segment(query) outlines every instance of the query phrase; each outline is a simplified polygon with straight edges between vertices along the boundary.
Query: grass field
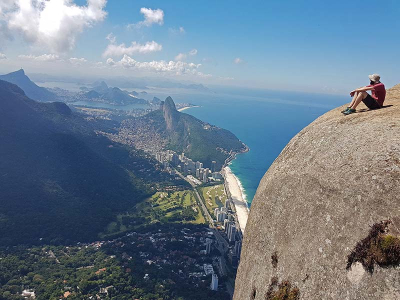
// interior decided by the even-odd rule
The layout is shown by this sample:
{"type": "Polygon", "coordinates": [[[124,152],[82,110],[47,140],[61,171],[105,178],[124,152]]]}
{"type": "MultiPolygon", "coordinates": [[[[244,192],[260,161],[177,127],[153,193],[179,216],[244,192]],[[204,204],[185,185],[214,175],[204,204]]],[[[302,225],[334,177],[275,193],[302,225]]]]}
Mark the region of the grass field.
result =
{"type": "Polygon", "coordinates": [[[219,185],[217,185],[208,187],[204,187],[199,189],[199,193],[203,198],[207,208],[209,212],[213,217],[214,215],[214,209],[217,208],[224,206],[225,202],[227,198],[224,188],[223,184],[219,185]]]}
{"type": "Polygon", "coordinates": [[[205,224],[206,222],[200,208],[197,203],[193,192],[188,190],[173,193],[159,192],[146,200],[137,204],[132,210],[124,214],[118,215],[116,221],[110,223],[107,227],[105,231],[101,236],[102,238],[129,230],[133,230],[139,227],[156,223],[180,223],[205,224]]]}

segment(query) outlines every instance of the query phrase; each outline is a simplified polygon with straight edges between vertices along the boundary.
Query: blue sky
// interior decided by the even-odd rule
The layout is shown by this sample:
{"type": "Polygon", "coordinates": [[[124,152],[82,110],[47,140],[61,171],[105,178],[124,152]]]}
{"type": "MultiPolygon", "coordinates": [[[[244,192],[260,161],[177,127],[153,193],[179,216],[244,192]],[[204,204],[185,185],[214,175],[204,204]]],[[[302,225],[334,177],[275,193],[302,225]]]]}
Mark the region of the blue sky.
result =
{"type": "MultiPolygon", "coordinates": [[[[366,84],[370,73],[380,73],[383,81],[388,87],[400,82],[400,67],[398,55],[400,51],[400,1],[394,1],[256,1],[143,1],[121,0],[93,0],[87,1],[75,0],[75,4],[82,8],[89,5],[91,13],[86,11],[85,19],[66,19],[60,29],[54,30],[53,19],[43,23],[40,7],[30,19],[35,20],[28,31],[17,21],[15,8],[1,4],[0,28],[2,32],[0,50],[0,71],[5,72],[22,66],[30,72],[94,75],[155,76],[203,83],[275,89],[338,93],[345,93],[351,88],[366,84]],[[150,21],[146,22],[146,16],[140,8],[149,8],[150,21]],[[40,29],[35,36],[29,31],[36,26],[40,29]],[[116,46],[104,55],[109,44],[116,46]],[[134,41],[137,48],[127,50],[134,41]],[[162,11],[162,19],[155,14],[162,11]]],[[[67,0],[50,0],[59,3],[50,10],[50,16],[70,5],[67,0]]],[[[64,19],[68,15],[61,12],[59,16],[64,19]]],[[[18,0],[4,0],[10,3],[18,0]]]]}

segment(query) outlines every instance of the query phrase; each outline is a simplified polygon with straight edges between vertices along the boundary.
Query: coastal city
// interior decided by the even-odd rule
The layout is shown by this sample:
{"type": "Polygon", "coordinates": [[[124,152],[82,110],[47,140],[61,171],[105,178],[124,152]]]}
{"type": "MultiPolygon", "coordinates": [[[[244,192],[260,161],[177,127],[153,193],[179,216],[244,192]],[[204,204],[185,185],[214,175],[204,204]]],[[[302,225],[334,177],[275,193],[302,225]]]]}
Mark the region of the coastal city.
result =
{"type": "MultiPolygon", "coordinates": [[[[232,215],[235,216],[237,227],[243,233],[247,222],[249,209],[239,180],[233,173],[228,165],[236,157],[236,153],[231,153],[231,155],[226,161],[221,171],[217,170],[216,164],[215,160],[211,162],[211,168],[203,168],[203,163],[197,161],[195,162],[189,158],[183,153],[179,155],[170,149],[165,151],[160,151],[155,154],[156,159],[162,164],[164,170],[174,176],[177,175],[188,182],[194,187],[206,184],[217,184],[223,181],[224,185],[224,191],[230,200],[228,204],[225,205],[226,209],[232,208],[232,215]]],[[[224,223],[224,220],[229,218],[229,214],[224,215],[223,219],[218,219],[216,210],[214,213],[215,217],[218,222],[224,223]]]]}
{"type": "MultiPolygon", "coordinates": [[[[244,201],[239,182],[227,166],[221,171],[217,171],[216,162],[212,160],[211,168],[203,168],[203,163],[197,161],[195,162],[183,153],[179,155],[175,152],[171,150],[156,152],[156,159],[164,166],[164,171],[168,172],[172,175],[177,175],[188,181],[192,186],[198,198],[211,230],[210,232],[214,235],[214,239],[206,239],[205,244],[206,248],[205,253],[207,254],[211,253],[212,246],[216,248],[223,254],[218,259],[218,269],[220,276],[225,276],[226,263],[224,256],[228,258],[230,266],[234,268],[238,267],[242,244],[243,231],[247,218],[248,210],[247,205],[244,201]],[[219,184],[224,181],[223,189],[226,196],[225,203],[220,207],[216,207],[211,213],[204,203],[204,197],[200,197],[196,186],[219,184]],[[236,206],[245,207],[245,212],[243,215],[243,209],[240,209],[240,224],[236,206]],[[232,196],[232,189],[234,193],[232,196]],[[234,205],[239,203],[241,205],[234,205]]],[[[213,290],[218,290],[218,275],[210,265],[205,271],[206,275],[213,274],[210,288],[213,290]]],[[[230,291],[232,287],[227,282],[227,290],[230,291]]]]}
{"type": "Polygon", "coordinates": [[[26,0],[0,0],[0,300],[400,300],[400,81],[398,68],[400,45],[400,1],[238,1],[26,0]],[[354,12],[362,12],[364,23],[356,20],[354,12]]]}
{"type": "MultiPolygon", "coordinates": [[[[233,297],[234,283],[242,246],[242,231],[239,223],[235,206],[228,185],[220,184],[225,181],[226,171],[218,172],[212,166],[211,170],[202,168],[202,164],[198,162],[193,162],[183,154],[179,155],[171,151],[167,151],[156,156],[167,170],[185,178],[193,186],[193,193],[197,199],[206,223],[209,227],[197,226],[190,224],[167,224],[150,228],[139,228],[135,231],[127,231],[122,236],[110,239],[105,239],[88,244],[82,243],[69,247],[51,247],[41,249],[39,255],[45,261],[49,262],[53,261],[57,264],[63,264],[84,252],[88,257],[95,257],[104,251],[108,254],[102,263],[93,263],[93,258],[76,263],[75,267],[78,272],[93,272],[97,279],[105,278],[108,274],[115,273],[114,263],[118,261],[123,270],[135,278],[137,287],[161,280],[167,272],[167,277],[182,285],[214,291],[223,300],[226,294],[229,300],[233,297]],[[199,186],[205,186],[206,190],[200,194],[199,186]],[[170,163],[175,160],[175,166],[179,171],[174,169],[170,163]],[[209,206],[210,201],[217,207],[209,206]],[[135,271],[140,265],[139,272],[135,271]]],[[[97,287],[86,288],[90,299],[106,299],[116,293],[121,294],[118,286],[102,284],[97,287]]],[[[61,300],[82,293],[81,284],[64,281],[61,300]]],[[[35,299],[35,289],[25,288],[21,294],[24,299],[35,299]]]]}
{"type": "MultiPolygon", "coordinates": [[[[156,285],[166,277],[175,282],[169,285],[170,290],[184,285],[193,294],[209,291],[215,293],[208,295],[209,299],[232,299],[234,291],[235,279],[241,253],[243,233],[247,220],[248,210],[239,181],[227,165],[236,156],[235,152],[230,155],[222,169],[217,169],[217,161],[212,161],[210,168],[205,168],[202,162],[192,160],[183,153],[179,154],[171,150],[162,150],[150,153],[160,163],[160,170],[180,180],[185,180],[192,190],[167,189],[156,193],[145,206],[149,204],[153,208],[141,210],[139,203],[135,214],[120,217],[121,222],[117,227],[126,229],[106,232],[101,240],[91,243],[79,243],[74,246],[42,248],[37,255],[42,258],[44,264],[54,262],[59,265],[70,264],[74,257],[79,256],[84,252],[88,259],[74,265],[76,272],[82,272],[82,277],[93,276],[100,283],[87,287],[80,282],[65,280],[61,283],[54,281],[54,285],[61,287],[63,296],[59,299],[64,299],[85,293],[89,299],[108,299],[114,294],[123,295],[124,291],[112,281],[107,285],[103,279],[109,274],[115,275],[116,265],[134,278],[136,283],[132,290],[144,292],[149,285],[156,285]],[[164,213],[175,212],[175,217],[169,218],[167,222],[155,223],[152,216],[163,205],[168,205],[164,213]],[[176,217],[177,207],[169,206],[179,198],[183,209],[180,214],[181,219],[176,217]],[[108,253],[101,263],[92,263],[96,256],[108,253]],[[196,218],[190,218],[194,214],[196,218]]],[[[25,299],[36,299],[37,292],[44,292],[27,284],[20,295],[25,299]]],[[[138,298],[142,295],[137,291],[138,298]]]]}
{"type": "Polygon", "coordinates": [[[178,171],[186,176],[188,180],[189,180],[196,185],[199,185],[203,183],[208,183],[211,181],[217,182],[222,180],[223,178],[222,174],[217,171],[217,165],[216,161],[212,161],[211,168],[203,168],[203,163],[197,161],[195,162],[191,159],[185,156],[183,152],[180,156],[175,152],[171,150],[157,152],[155,156],[158,161],[163,165],[165,171],[169,172],[171,175],[175,175],[176,171],[178,171]]]}

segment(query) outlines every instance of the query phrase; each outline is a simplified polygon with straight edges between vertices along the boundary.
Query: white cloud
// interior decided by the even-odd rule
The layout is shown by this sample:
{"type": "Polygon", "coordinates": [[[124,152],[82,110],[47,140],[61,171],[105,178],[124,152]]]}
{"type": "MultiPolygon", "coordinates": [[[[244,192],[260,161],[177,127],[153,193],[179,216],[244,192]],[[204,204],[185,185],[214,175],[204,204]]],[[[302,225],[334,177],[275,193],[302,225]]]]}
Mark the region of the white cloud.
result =
{"type": "Polygon", "coordinates": [[[98,68],[104,68],[105,66],[103,62],[97,62],[93,64],[93,67],[98,68]]]}
{"type": "Polygon", "coordinates": [[[111,58],[107,59],[107,65],[114,67],[121,67],[126,69],[130,69],[139,70],[156,73],[166,73],[176,75],[193,75],[204,78],[212,76],[198,71],[199,67],[200,69],[201,64],[197,64],[184,62],[180,61],[163,61],[165,60],[157,61],[143,62],[139,62],[127,55],[123,55],[125,56],[119,61],[115,61],[111,58]]]}
{"type": "Polygon", "coordinates": [[[107,40],[112,44],[114,44],[116,41],[116,37],[112,34],[114,33],[109,33],[106,37],[107,40]]]}
{"type": "Polygon", "coordinates": [[[185,29],[183,28],[185,27],[179,27],[178,29],[174,28],[169,28],[169,32],[172,34],[177,35],[182,34],[182,35],[186,33],[185,29]]]}
{"type": "Polygon", "coordinates": [[[107,0],[87,0],[87,6],[79,6],[74,3],[74,0],[0,0],[0,23],[6,24],[7,30],[14,33],[20,33],[27,42],[38,46],[42,48],[44,47],[53,52],[65,52],[74,48],[77,36],[86,28],[92,26],[96,23],[104,20],[107,14],[104,10],[107,0]]]}
{"type": "Polygon", "coordinates": [[[47,62],[68,63],[73,65],[75,66],[79,66],[88,63],[87,59],[83,58],[78,58],[74,57],[68,58],[63,59],[63,58],[56,54],[48,54],[38,55],[38,56],[30,54],[31,55],[20,55],[17,57],[21,60],[29,61],[34,62],[40,62],[38,63],[47,62]]]}
{"type": "Polygon", "coordinates": [[[8,58],[7,57],[5,54],[1,53],[0,54],[0,60],[4,60],[8,58]]]}
{"type": "Polygon", "coordinates": [[[235,79],[232,77],[217,77],[221,80],[226,81],[231,81],[235,79]]]}
{"type": "Polygon", "coordinates": [[[140,13],[144,15],[144,21],[142,21],[136,24],[131,24],[127,25],[127,28],[130,29],[135,28],[133,27],[139,28],[143,26],[149,27],[155,24],[163,25],[164,23],[164,14],[163,10],[159,9],[155,9],[155,10],[148,8],[144,7],[140,9],[140,13]]]}
{"type": "Polygon", "coordinates": [[[58,55],[54,54],[44,54],[39,56],[31,55],[19,55],[18,57],[23,60],[37,61],[40,62],[49,62],[60,61],[62,60],[58,55]]]}
{"type": "Polygon", "coordinates": [[[240,58],[238,57],[239,58],[235,58],[234,61],[235,64],[241,64],[245,62],[240,58]]]}
{"type": "Polygon", "coordinates": [[[117,63],[111,58],[108,58],[106,62],[108,64],[106,65],[113,66],[117,63]]]}
{"type": "Polygon", "coordinates": [[[173,59],[176,61],[185,61],[187,58],[189,54],[189,56],[193,56],[197,55],[198,52],[197,49],[192,49],[192,50],[187,53],[188,54],[184,53],[180,53],[173,59]]]}
{"type": "Polygon", "coordinates": [[[174,59],[176,61],[182,61],[186,60],[187,56],[187,55],[183,53],[179,53],[174,59]]]}
{"type": "Polygon", "coordinates": [[[145,20],[141,22],[140,23],[145,26],[151,26],[152,24],[156,24],[163,25],[164,21],[164,14],[163,10],[159,9],[153,10],[149,8],[144,8],[143,6],[140,11],[144,16],[145,20]]]}
{"type": "Polygon", "coordinates": [[[103,57],[110,57],[121,56],[127,54],[127,55],[138,54],[145,54],[153,52],[161,51],[163,46],[159,44],[154,41],[150,42],[145,43],[147,44],[140,44],[136,42],[132,42],[131,46],[128,47],[124,44],[117,45],[113,44],[109,44],[103,54],[103,57]]]}
{"type": "Polygon", "coordinates": [[[84,58],[77,58],[73,57],[69,59],[69,62],[74,65],[81,65],[87,62],[88,61],[84,58]]]}
{"type": "Polygon", "coordinates": [[[193,50],[189,51],[189,55],[193,56],[197,54],[198,52],[198,50],[196,49],[191,49],[193,50]]]}

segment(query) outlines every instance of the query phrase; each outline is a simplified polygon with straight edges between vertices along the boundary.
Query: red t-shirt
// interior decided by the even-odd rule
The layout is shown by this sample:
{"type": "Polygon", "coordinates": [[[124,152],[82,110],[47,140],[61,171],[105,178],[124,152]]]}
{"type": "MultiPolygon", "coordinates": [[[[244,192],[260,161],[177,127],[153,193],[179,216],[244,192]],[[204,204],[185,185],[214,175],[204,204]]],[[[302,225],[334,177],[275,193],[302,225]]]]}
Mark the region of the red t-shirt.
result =
{"type": "Polygon", "coordinates": [[[382,106],[385,99],[386,93],[385,87],[383,83],[379,83],[374,85],[370,85],[367,87],[372,87],[375,89],[371,91],[372,97],[382,106]]]}

